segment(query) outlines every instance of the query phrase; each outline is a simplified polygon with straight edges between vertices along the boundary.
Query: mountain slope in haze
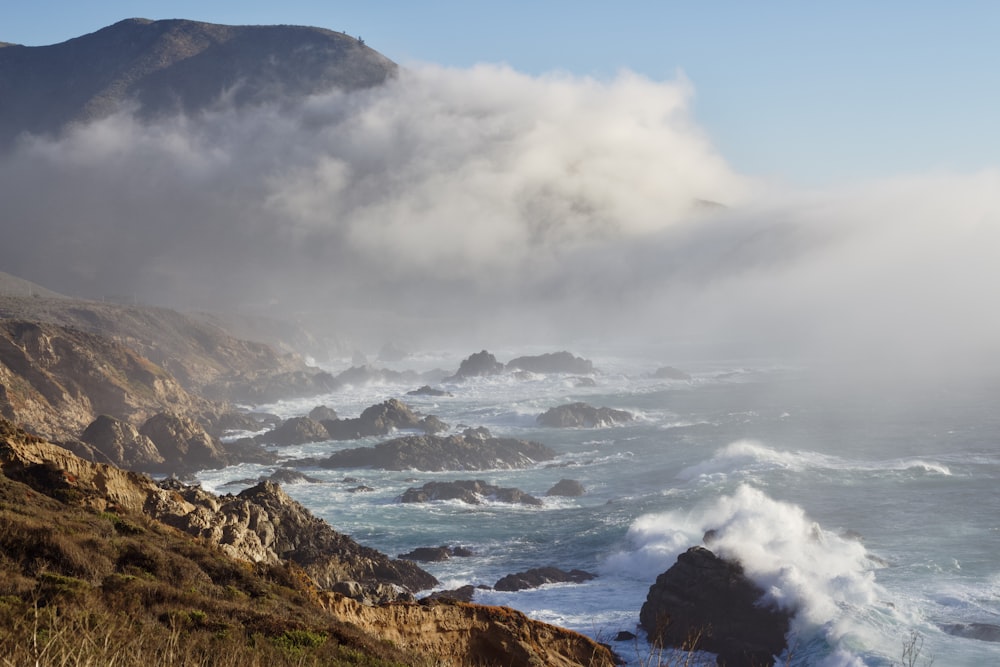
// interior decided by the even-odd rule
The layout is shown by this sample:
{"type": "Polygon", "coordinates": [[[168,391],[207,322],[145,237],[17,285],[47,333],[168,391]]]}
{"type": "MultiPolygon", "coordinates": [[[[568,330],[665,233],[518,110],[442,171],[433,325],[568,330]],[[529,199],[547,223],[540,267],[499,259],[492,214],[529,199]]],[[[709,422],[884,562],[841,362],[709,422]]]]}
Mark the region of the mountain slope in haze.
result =
{"type": "Polygon", "coordinates": [[[0,271],[0,296],[25,297],[64,298],[64,296],[58,293],[25,279],[0,271]]]}
{"type": "Polygon", "coordinates": [[[224,103],[239,106],[282,102],[302,96],[337,89],[349,91],[377,86],[396,74],[397,65],[352,36],[319,28],[295,26],[228,26],[179,19],[153,21],[136,17],[55,45],[36,47],[9,45],[0,50],[0,146],[22,133],[53,133],[69,123],[101,118],[129,104],[137,105],[139,113],[147,117],[176,112],[194,112],[224,103]]]}

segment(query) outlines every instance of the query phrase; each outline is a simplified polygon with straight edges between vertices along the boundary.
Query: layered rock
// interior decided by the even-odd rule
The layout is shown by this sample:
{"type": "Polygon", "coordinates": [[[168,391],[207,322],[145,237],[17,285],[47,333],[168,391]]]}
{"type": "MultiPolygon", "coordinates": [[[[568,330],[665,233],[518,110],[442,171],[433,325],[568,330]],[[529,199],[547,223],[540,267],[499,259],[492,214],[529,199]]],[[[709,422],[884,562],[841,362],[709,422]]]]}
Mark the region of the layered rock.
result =
{"type": "Polygon", "coordinates": [[[542,567],[508,575],[498,580],[494,586],[494,590],[511,592],[536,588],[547,584],[558,583],[582,583],[597,578],[594,574],[578,569],[574,569],[568,572],[554,567],[542,567]]]}
{"type": "Polygon", "coordinates": [[[785,650],[791,614],[764,603],[764,592],[746,576],[739,564],[719,557],[703,547],[693,547],[678,557],[677,562],[659,577],[651,587],[640,613],[640,622],[653,645],[707,651],[718,655],[718,664],[728,667],[749,667],[774,664],[774,658],[785,650]]]}
{"type": "Polygon", "coordinates": [[[594,372],[593,362],[576,356],[566,351],[561,351],[541,355],[517,357],[506,364],[507,370],[522,370],[536,373],[551,374],[560,373],[586,375],[594,372]]]}
{"type": "Polygon", "coordinates": [[[433,434],[447,429],[447,425],[434,416],[421,416],[411,410],[409,406],[397,399],[390,399],[382,403],[366,408],[358,418],[329,420],[322,422],[331,439],[338,440],[358,439],[362,437],[386,435],[396,430],[413,429],[433,434]]]}
{"type": "Polygon", "coordinates": [[[582,402],[577,402],[551,408],[537,417],[537,422],[543,426],[565,428],[583,428],[602,427],[632,421],[634,418],[632,414],[626,411],[613,409],[605,407],[596,408],[582,402]]]}
{"type": "Polygon", "coordinates": [[[532,441],[492,437],[486,429],[467,429],[463,434],[446,436],[408,436],[387,441],[371,447],[353,448],[334,453],[328,458],[309,462],[327,468],[357,468],[368,467],[389,470],[417,470],[424,471],[505,469],[522,468],[555,458],[556,453],[545,445],[532,441]]]}
{"type": "Polygon", "coordinates": [[[503,488],[491,485],[482,480],[459,480],[447,482],[429,482],[418,488],[410,488],[402,494],[400,501],[404,503],[418,503],[445,500],[457,500],[470,504],[478,505],[487,500],[497,502],[537,506],[542,505],[542,501],[516,488],[503,488]]]}

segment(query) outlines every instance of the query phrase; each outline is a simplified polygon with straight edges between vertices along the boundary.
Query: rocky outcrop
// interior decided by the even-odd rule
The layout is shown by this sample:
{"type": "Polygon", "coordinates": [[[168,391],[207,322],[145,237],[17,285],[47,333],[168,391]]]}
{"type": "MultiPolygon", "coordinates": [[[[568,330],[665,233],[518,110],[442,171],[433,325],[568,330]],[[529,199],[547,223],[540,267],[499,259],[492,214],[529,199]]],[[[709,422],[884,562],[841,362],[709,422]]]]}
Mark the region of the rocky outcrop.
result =
{"type": "Polygon", "coordinates": [[[420,604],[400,604],[365,607],[352,600],[331,595],[327,597],[327,606],[338,618],[349,618],[359,627],[377,634],[383,639],[418,654],[437,656],[444,664],[467,665],[502,665],[512,667],[612,667],[615,663],[609,649],[575,632],[529,619],[523,613],[504,607],[494,607],[461,602],[446,598],[426,601],[420,604]]]}
{"type": "Polygon", "coordinates": [[[461,381],[472,377],[476,377],[496,375],[502,373],[505,365],[497,361],[494,355],[485,350],[482,351],[471,355],[461,362],[459,369],[455,374],[446,379],[446,381],[461,381]]]}
{"type": "Polygon", "coordinates": [[[158,413],[145,422],[138,432],[153,442],[165,462],[162,467],[164,471],[183,473],[222,467],[230,463],[229,456],[219,441],[213,438],[195,422],[186,418],[164,413],[158,413]]]}
{"type": "Polygon", "coordinates": [[[325,459],[307,462],[328,468],[359,468],[368,467],[389,470],[443,471],[448,470],[484,470],[522,468],[555,458],[556,452],[539,442],[492,437],[486,429],[467,429],[463,434],[447,436],[409,436],[395,439],[370,447],[353,448],[337,452],[325,459]]]}
{"type": "Polygon", "coordinates": [[[547,584],[558,583],[581,583],[595,579],[596,575],[582,570],[576,569],[567,572],[555,567],[534,568],[523,572],[508,575],[498,580],[494,586],[494,590],[511,592],[536,588],[547,584]]]}
{"type": "Polygon", "coordinates": [[[537,422],[542,426],[566,428],[582,428],[603,427],[615,424],[628,422],[634,419],[633,415],[626,411],[613,409],[605,407],[596,408],[582,402],[578,402],[551,408],[537,418],[537,422]]]}
{"type": "Polygon", "coordinates": [[[463,547],[453,547],[445,545],[437,547],[419,547],[405,554],[400,554],[396,557],[403,559],[425,562],[439,562],[451,559],[453,557],[470,557],[474,555],[472,551],[463,547]]]}
{"type": "Polygon", "coordinates": [[[362,437],[386,435],[396,430],[413,429],[433,434],[447,429],[447,425],[434,416],[421,416],[411,410],[409,406],[397,399],[390,399],[382,403],[366,408],[358,418],[330,420],[322,422],[331,439],[338,440],[358,439],[362,437]]]}
{"type": "Polygon", "coordinates": [[[506,364],[506,370],[522,370],[535,373],[550,374],[560,373],[586,375],[594,372],[593,362],[576,356],[566,351],[547,353],[542,355],[517,357],[506,364]]]}
{"type": "Polygon", "coordinates": [[[718,655],[718,664],[728,667],[748,667],[774,664],[774,657],[785,650],[791,614],[762,603],[764,592],[746,576],[738,563],[722,559],[703,547],[693,547],[679,556],[675,565],[659,576],[650,589],[640,613],[640,622],[653,645],[708,651],[718,655]]]}
{"type": "Polygon", "coordinates": [[[325,420],[334,420],[339,418],[335,410],[324,405],[319,405],[312,409],[307,416],[311,419],[319,422],[325,420]]]}
{"type": "Polygon", "coordinates": [[[415,390],[407,391],[407,396],[419,396],[442,397],[453,397],[454,395],[450,392],[443,390],[434,388],[429,385],[424,385],[415,390]]]}
{"type": "Polygon", "coordinates": [[[417,503],[446,500],[458,500],[469,504],[478,505],[488,501],[537,506],[542,505],[542,501],[516,488],[503,488],[488,484],[482,480],[461,480],[446,482],[429,482],[418,488],[410,488],[401,495],[400,502],[407,503],[417,503]]]}
{"type": "Polygon", "coordinates": [[[86,428],[81,436],[81,440],[95,449],[113,465],[128,470],[147,470],[162,469],[166,461],[150,438],[142,434],[131,424],[106,415],[101,415],[86,428]]]}
{"type": "Polygon", "coordinates": [[[330,433],[323,424],[309,417],[294,417],[285,421],[275,429],[267,433],[255,437],[254,441],[260,443],[287,446],[330,440],[330,433]]]}
{"type": "Polygon", "coordinates": [[[232,486],[249,487],[267,481],[282,485],[305,483],[313,484],[324,483],[324,480],[319,479],[289,468],[280,468],[267,476],[261,476],[255,479],[246,479],[234,480],[226,483],[222,486],[232,486]]]}
{"type": "Polygon", "coordinates": [[[585,487],[578,481],[570,479],[561,479],[546,492],[546,496],[573,497],[578,497],[585,494],[585,487]]]}

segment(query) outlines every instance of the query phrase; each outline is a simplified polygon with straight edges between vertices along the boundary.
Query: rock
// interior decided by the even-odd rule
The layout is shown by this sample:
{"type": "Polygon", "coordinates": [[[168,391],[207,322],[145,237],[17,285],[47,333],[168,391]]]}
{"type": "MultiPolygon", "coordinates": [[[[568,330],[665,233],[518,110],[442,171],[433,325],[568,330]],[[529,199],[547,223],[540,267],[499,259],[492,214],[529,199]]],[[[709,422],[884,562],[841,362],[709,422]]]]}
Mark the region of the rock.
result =
{"type": "Polygon", "coordinates": [[[573,386],[578,387],[596,387],[597,383],[595,379],[590,377],[575,377],[571,379],[573,386]]]}
{"type": "Polygon", "coordinates": [[[457,589],[434,592],[426,597],[421,599],[421,604],[430,601],[446,599],[469,603],[473,601],[476,588],[472,585],[464,585],[457,589]]]}
{"type": "Polygon", "coordinates": [[[428,482],[420,488],[409,488],[401,497],[400,502],[407,503],[427,502],[443,500],[457,500],[475,505],[482,504],[484,500],[507,503],[538,506],[543,505],[542,501],[516,488],[503,488],[487,484],[482,480],[460,480],[449,482],[428,482]]]}
{"type": "Polygon", "coordinates": [[[634,633],[627,631],[622,630],[618,632],[612,641],[618,642],[629,641],[633,641],[637,639],[637,637],[634,633]]]}
{"type": "Polygon", "coordinates": [[[144,423],[139,432],[150,439],[165,460],[164,467],[168,472],[193,472],[198,470],[222,467],[229,464],[229,458],[220,443],[207,434],[204,429],[189,419],[167,414],[161,413],[152,417],[144,423]]]}
{"type": "Polygon", "coordinates": [[[658,368],[653,374],[652,377],[656,379],[662,379],[684,381],[689,381],[693,378],[689,374],[673,367],[667,366],[658,368]]]}
{"type": "Polygon", "coordinates": [[[594,579],[596,575],[577,569],[567,572],[554,567],[533,568],[523,572],[508,575],[498,580],[494,586],[494,590],[510,592],[536,588],[546,584],[557,583],[582,583],[594,579]]]}
{"type": "Polygon", "coordinates": [[[495,356],[485,350],[474,354],[462,361],[458,370],[454,375],[446,379],[446,381],[461,381],[471,377],[476,377],[496,375],[502,373],[504,369],[504,365],[496,360],[495,356]]]}
{"type": "Polygon", "coordinates": [[[617,410],[605,407],[595,408],[583,402],[578,402],[551,408],[537,418],[537,422],[542,426],[568,428],[578,428],[605,427],[613,424],[629,422],[634,419],[633,415],[627,411],[617,410]]]}
{"type": "Polygon", "coordinates": [[[546,496],[576,497],[584,495],[585,490],[582,484],[576,480],[566,479],[562,479],[546,492],[546,496]]]}
{"type": "Polygon", "coordinates": [[[313,420],[319,422],[325,420],[334,420],[338,418],[336,411],[324,405],[320,405],[315,407],[309,412],[308,417],[313,420]]]}
{"type": "Polygon", "coordinates": [[[750,667],[754,665],[773,665],[775,656],[784,652],[791,617],[789,613],[760,603],[764,592],[744,574],[740,564],[720,558],[704,547],[693,547],[678,557],[677,562],[659,577],[651,587],[640,613],[640,623],[647,633],[650,642],[657,646],[702,650],[718,654],[718,664],[730,667],[750,667]],[[695,647],[690,645],[693,638],[698,638],[695,647]]]}
{"type": "Polygon", "coordinates": [[[366,408],[358,418],[329,420],[322,422],[330,437],[335,440],[345,440],[371,436],[385,435],[395,430],[408,429],[422,430],[426,433],[436,433],[449,427],[434,416],[422,417],[413,412],[406,404],[396,399],[390,399],[382,403],[366,408]]]}
{"type": "Polygon", "coordinates": [[[424,385],[415,390],[408,391],[406,395],[415,396],[448,397],[453,397],[453,394],[444,390],[434,388],[429,385],[424,385]]]}
{"type": "Polygon", "coordinates": [[[267,481],[284,485],[288,484],[305,483],[315,484],[324,482],[323,480],[309,476],[296,470],[288,468],[280,468],[267,477],[267,481]]]}
{"type": "Polygon", "coordinates": [[[86,428],[81,436],[81,440],[90,445],[106,457],[112,465],[129,470],[156,470],[162,468],[165,460],[153,442],[147,437],[139,433],[135,427],[128,423],[106,415],[101,415],[86,428]]]}
{"type": "Polygon", "coordinates": [[[470,549],[462,546],[451,547],[451,555],[454,557],[472,557],[476,556],[476,553],[470,549]]]}
{"type": "Polygon", "coordinates": [[[941,627],[947,633],[956,636],[990,642],[1000,642],[1000,626],[994,624],[973,622],[975,623],[949,624],[941,627]]]}
{"type": "Polygon", "coordinates": [[[387,441],[374,446],[348,449],[336,452],[326,459],[305,461],[325,468],[356,468],[369,467],[386,470],[409,470],[432,471],[459,470],[484,470],[522,468],[555,458],[555,452],[541,443],[530,441],[490,437],[484,437],[480,431],[467,431],[461,435],[441,436],[407,436],[387,441]]]}
{"type": "Polygon", "coordinates": [[[446,546],[438,547],[419,547],[405,554],[399,554],[396,558],[425,562],[439,562],[449,560],[452,554],[450,547],[446,546]]]}
{"type": "Polygon", "coordinates": [[[275,429],[254,439],[257,443],[272,444],[282,446],[289,446],[329,440],[331,435],[323,424],[308,417],[294,417],[287,420],[275,429]]]}
{"type": "Polygon", "coordinates": [[[360,485],[346,490],[350,493],[365,493],[374,492],[375,490],[374,488],[366,485],[360,485]]]}
{"type": "Polygon", "coordinates": [[[577,357],[565,351],[534,356],[524,356],[513,359],[506,364],[507,370],[523,370],[538,373],[551,374],[555,373],[576,374],[586,375],[594,372],[593,362],[577,357]]]}

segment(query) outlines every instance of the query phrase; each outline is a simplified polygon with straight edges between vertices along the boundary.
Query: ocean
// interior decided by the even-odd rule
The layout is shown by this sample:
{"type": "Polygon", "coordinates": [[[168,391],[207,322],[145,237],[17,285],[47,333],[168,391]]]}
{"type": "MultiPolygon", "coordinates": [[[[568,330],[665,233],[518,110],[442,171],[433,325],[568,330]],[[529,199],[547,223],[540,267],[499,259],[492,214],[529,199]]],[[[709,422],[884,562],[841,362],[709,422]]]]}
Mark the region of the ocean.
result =
{"type": "MultiPolygon", "coordinates": [[[[323,403],[343,417],[357,416],[366,407],[394,396],[456,428],[485,426],[495,435],[537,440],[560,452],[557,459],[523,470],[423,472],[301,469],[325,483],[287,485],[287,492],[342,533],[393,556],[424,546],[468,546],[476,556],[422,564],[445,588],[492,583],[507,574],[544,566],[586,570],[599,575],[589,583],[552,585],[520,592],[477,591],[476,602],[508,606],[609,643],[631,665],[649,665],[650,651],[636,625],[650,585],[711,528],[721,536],[711,549],[739,560],[772,601],[795,612],[789,652],[778,664],[836,666],[901,664],[903,645],[915,636],[921,651],[913,665],[978,666],[1000,664],[1000,643],[960,636],[955,629],[979,623],[1000,625],[1000,384],[926,383],[891,392],[885,382],[818,381],[810,369],[754,360],[700,362],[682,366],[691,380],[661,380],[650,377],[661,361],[597,353],[587,356],[595,363],[594,386],[581,386],[576,377],[553,375],[505,375],[441,384],[453,397],[404,396],[415,385],[365,385],[321,396],[255,407],[286,417],[303,415],[323,403]],[[561,479],[579,480],[587,492],[578,498],[545,498],[541,508],[490,502],[472,506],[456,501],[404,504],[397,500],[406,489],[434,480],[480,479],[540,496],[561,479]],[[554,429],[537,426],[536,417],[550,407],[575,401],[631,411],[636,421],[606,428],[554,429]],[[639,634],[637,641],[612,642],[621,629],[639,634]],[[373,488],[371,492],[352,492],[359,484],[373,488]]],[[[226,483],[270,472],[265,466],[244,465],[201,473],[203,487],[222,494],[241,490],[226,483]]],[[[385,437],[279,448],[288,459],[326,455],[339,449],[376,444],[385,437]]],[[[457,368],[459,357],[429,355],[398,364],[399,369],[457,368]]]]}

